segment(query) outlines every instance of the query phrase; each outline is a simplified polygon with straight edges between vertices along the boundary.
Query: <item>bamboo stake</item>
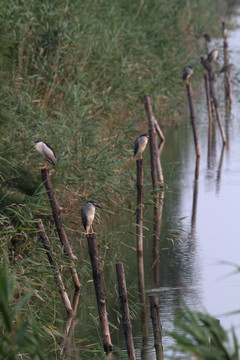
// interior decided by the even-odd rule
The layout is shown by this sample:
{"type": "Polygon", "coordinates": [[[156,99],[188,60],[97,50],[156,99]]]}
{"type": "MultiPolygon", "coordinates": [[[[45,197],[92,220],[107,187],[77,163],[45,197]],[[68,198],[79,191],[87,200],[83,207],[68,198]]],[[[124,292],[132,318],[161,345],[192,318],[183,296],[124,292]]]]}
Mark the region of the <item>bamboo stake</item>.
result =
{"type": "Polygon", "coordinates": [[[154,343],[156,354],[156,359],[158,360],[162,360],[163,358],[162,336],[162,333],[160,321],[159,307],[158,298],[156,295],[151,295],[153,296],[149,296],[150,302],[151,316],[154,333],[154,343]]]}
{"type": "Polygon", "coordinates": [[[136,360],[135,353],[133,339],[132,331],[132,327],[128,303],[128,299],[126,283],[124,268],[123,264],[122,263],[118,263],[117,265],[116,263],[116,269],[118,285],[118,289],[120,301],[120,305],[122,316],[122,321],[125,337],[126,345],[129,359],[136,360]]]}
{"type": "MultiPolygon", "coordinates": [[[[62,208],[58,205],[55,193],[51,179],[51,176],[48,168],[43,168],[41,169],[42,179],[43,181],[48,195],[52,210],[53,218],[55,222],[56,228],[65,253],[67,254],[70,259],[77,259],[77,258],[73,253],[66,234],[64,227],[62,222],[61,215],[62,208]]],[[[80,284],[76,269],[74,267],[73,268],[74,264],[71,260],[71,264],[70,271],[72,275],[75,286],[76,289],[80,289],[80,284]]]]}
{"type": "Polygon", "coordinates": [[[103,282],[103,277],[102,272],[100,266],[100,261],[98,252],[97,237],[96,233],[87,234],[88,247],[92,268],[93,279],[94,283],[99,315],[103,345],[104,351],[108,354],[112,351],[112,347],[110,333],[107,313],[103,282]]]}
{"type": "Polygon", "coordinates": [[[45,231],[42,221],[37,222],[37,226],[39,230],[39,235],[47,255],[49,262],[54,270],[55,274],[54,276],[57,284],[58,286],[59,292],[63,301],[63,303],[69,317],[73,316],[73,310],[67,293],[61,276],[58,263],[54,254],[51,248],[49,239],[45,231]]]}
{"type": "Polygon", "coordinates": [[[215,108],[216,117],[218,122],[219,127],[222,138],[223,144],[225,144],[227,143],[226,136],[224,130],[220,113],[218,103],[216,96],[215,81],[215,74],[213,65],[208,60],[201,57],[201,62],[202,64],[208,72],[208,76],[210,83],[210,90],[211,98],[213,99],[213,103],[215,108]]]}
{"type": "Polygon", "coordinates": [[[192,127],[193,131],[194,139],[196,154],[197,157],[200,158],[200,151],[198,137],[197,130],[195,113],[193,101],[192,90],[191,84],[188,82],[186,82],[187,93],[188,97],[190,113],[192,127]]]}

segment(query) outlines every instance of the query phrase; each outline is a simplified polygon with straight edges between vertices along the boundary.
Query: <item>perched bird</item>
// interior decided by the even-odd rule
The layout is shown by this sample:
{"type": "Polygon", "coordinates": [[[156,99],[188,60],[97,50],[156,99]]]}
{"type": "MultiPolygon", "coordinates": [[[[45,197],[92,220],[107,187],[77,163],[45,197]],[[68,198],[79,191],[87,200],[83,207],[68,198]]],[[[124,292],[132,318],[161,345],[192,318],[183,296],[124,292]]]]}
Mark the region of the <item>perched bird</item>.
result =
{"type": "Polygon", "coordinates": [[[233,66],[233,64],[227,64],[225,67],[224,65],[220,71],[220,73],[229,72],[232,70],[233,66]]]}
{"type": "Polygon", "coordinates": [[[143,158],[142,155],[142,154],[145,149],[147,145],[149,136],[147,134],[143,134],[139,136],[138,136],[135,141],[134,146],[134,156],[136,159],[140,157],[141,160],[143,158]]]}
{"type": "MultiPolygon", "coordinates": [[[[35,147],[36,150],[41,154],[45,161],[47,161],[49,164],[54,165],[55,165],[57,160],[56,157],[54,150],[52,149],[50,145],[47,144],[47,143],[40,140],[36,141],[35,141],[33,145],[30,147],[35,147]]],[[[47,167],[47,163],[45,164],[45,168],[47,167]]]]}
{"type": "Polygon", "coordinates": [[[204,33],[203,36],[207,42],[211,42],[211,38],[209,34],[208,33],[204,33]]]}
{"type": "Polygon", "coordinates": [[[193,73],[194,72],[194,68],[191,66],[186,66],[183,71],[182,76],[183,81],[189,82],[188,81],[188,80],[193,73]]]}
{"type": "Polygon", "coordinates": [[[224,27],[223,33],[223,37],[226,38],[228,34],[228,30],[225,28],[224,27]]]}
{"type": "Polygon", "coordinates": [[[86,230],[86,234],[88,234],[90,229],[92,230],[92,234],[93,233],[93,229],[92,224],[94,220],[95,215],[95,211],[96,207],[101,208],[100,204],[99,206],[95,201],[89,201],[83,206],[81,214],[82,218],[82,222],[85,230],[86,230]]]}
{"type": "Polygon", "coordinates": [[[215,61],[218,56],[219,52],[219,50],[215,49],[213,49],[208,55],[208,59],[206,59],[210,62],[211,62],[215,61]]]}

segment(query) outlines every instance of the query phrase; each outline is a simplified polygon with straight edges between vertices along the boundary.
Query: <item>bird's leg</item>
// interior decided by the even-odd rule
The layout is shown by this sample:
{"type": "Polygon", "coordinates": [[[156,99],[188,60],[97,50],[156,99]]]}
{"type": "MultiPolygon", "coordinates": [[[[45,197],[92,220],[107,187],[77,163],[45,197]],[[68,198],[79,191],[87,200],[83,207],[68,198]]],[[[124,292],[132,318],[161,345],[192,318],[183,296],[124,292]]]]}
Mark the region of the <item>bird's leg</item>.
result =
{"type": "Polygon", "coordinates": [[[91,231],[92,229],[91,233],[93,234],[95,234],[97,233],[93,231],[93,226],[91,224],[91,231]]]}
{"type": "Polygon", "coordinates": [[[47,161],[44,166],[41,168],[44,169],[48,168],[47,161]]]}

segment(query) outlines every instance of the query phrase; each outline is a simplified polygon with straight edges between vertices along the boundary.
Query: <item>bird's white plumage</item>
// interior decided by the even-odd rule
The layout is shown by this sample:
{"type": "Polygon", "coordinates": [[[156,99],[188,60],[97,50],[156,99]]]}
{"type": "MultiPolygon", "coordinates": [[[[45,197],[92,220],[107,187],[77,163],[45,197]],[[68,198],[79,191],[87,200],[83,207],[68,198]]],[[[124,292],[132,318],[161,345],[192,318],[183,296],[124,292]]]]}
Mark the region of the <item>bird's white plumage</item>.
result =
{"type": "Polygon", "coordinates": [[[146,147],[148,142],[148,137],[144,135],[142,135],[138,137],[135,142],[134,152],[135,158],[137,158],[142,154],[146,147]]]}
{"type": "Polygon", "coordinates": [[[41,141],[40,141],[35,144],[35,146],[36,150],[41,154],[43,158],[51,164],[54,165],[56,164],[56,157],[53,150],[45,143],[41,141]]]}
{"type": "Polygon", "coordinates": [[[95,214],[95,206],[90,202],[89,202],[85,204],[82,211],[82,217],[84,224],[84,226],[87,232],[91,231],[90,230],[90,228],[94,220],[95,214]]]}
{"type": "Polygon", "coordinates": [[[218,56],[219,52],[219,50],[215,49],[211,51],[208,55],[208,61],[211,62],[215,61],[218,56]]]}

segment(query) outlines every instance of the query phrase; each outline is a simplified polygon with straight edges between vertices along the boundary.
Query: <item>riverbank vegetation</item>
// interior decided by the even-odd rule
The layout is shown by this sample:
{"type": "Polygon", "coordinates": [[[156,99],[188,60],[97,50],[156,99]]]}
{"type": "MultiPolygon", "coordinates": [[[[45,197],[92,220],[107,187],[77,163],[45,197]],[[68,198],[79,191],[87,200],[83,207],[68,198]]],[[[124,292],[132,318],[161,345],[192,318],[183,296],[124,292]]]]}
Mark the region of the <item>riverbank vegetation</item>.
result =
{"type": "MultiPolygon", "coordinates": [[[[34,223],[41,217],[57,252],[62,256],[62,249],[58,246],[52,223],[47,197],[40,178],[40,159],[38,154],[29,147],[36,140],[41,139],[51,144],[56,151],[58,160],[52,178],[61,204],[64,208],[64,218],[67,229],[73,238],[80,238],[80,208],[87,199],[93,199],[104,205],[101,228],[106,229],[108,215],[133,207],[131,200],[135,184],[135,171],[132,158],[134,138],[147,130],[146,116],[143,104],[143,94],[151,95],[155,115],[160,121],[161,126],[175,126],[183,120],[183,97],[186,93],[181,80],[182,69],[190,63],[196,70],[195,82],[201,78],[199,57],[205,53],[204,33],[208,32],[214,37],[220,36],[222,19],[235,2],[226,0],[208,2],[203,0],[169,1],[95,1],[37,1],[33,0],[13,1],[2,0],[0,23],[1,32],[0,43],[0,88],[1,92],[0,107],[0,193],[1,205],[0,214],[1,262],[7,253],[9,275],[14,271],[15,287],[5,284],[5,291],[15,291],[8,296],[9,303],[3,308],[17,316],[14,326],[30,330],[28,314],[31,309],[31,317],[38,325],[39,333],[36,337],[44,342],[47,359],[56,358],[58,333],[63,321],[58,296],[51,269],[38,242],[38,236],[34,223]],[[14,312],[14,307],[22,297],[21,306],[14,312]],[[32,293],[31,298],[23,298],[26,293],[32,293]]],[[[90,279],[89,263],[85,261],[78,264],[84,293],[84,282],[90,279]]],[[[3,328],[10,331],[10,336],[6,341],[10,344],[12,335],[15,339],[18,331],[10,328],[2,306],[3,328]]],[[[21,344],[17,342],[9,359],[15,359],[21,344]]],[[[61,256],[61,265],[63,269],[69,265],[61,256]]],[[[104,242],[103,251],[106,258],[107,246],[104,242]]]]}

